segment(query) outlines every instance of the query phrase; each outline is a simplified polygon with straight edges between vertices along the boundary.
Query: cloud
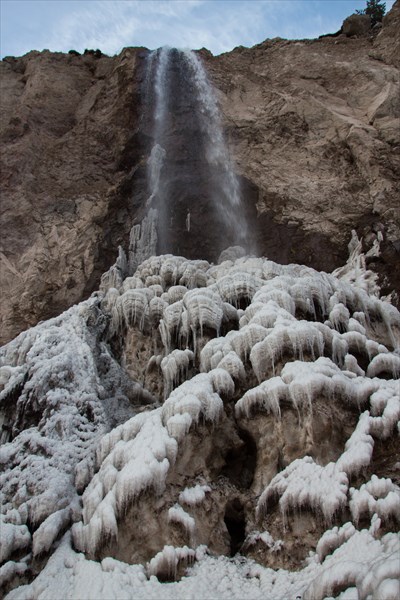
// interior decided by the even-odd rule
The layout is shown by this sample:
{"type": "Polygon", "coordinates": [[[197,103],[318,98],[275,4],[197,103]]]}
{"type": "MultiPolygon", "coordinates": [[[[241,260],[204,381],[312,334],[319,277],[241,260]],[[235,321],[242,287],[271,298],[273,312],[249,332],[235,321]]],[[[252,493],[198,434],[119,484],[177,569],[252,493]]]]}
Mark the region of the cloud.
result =
{"type": "MultiPolygon", "coordinates": [[[[76,9],[62,18],[55,28],[48,45],[52,49],[66,50],[73,48],[81,51],[85,48],[99,48],[104,52],[110,54],[118,53],[124,46],[144,45],[150,48],[154,48],[164,45],[197,48],[205,46],[217,54],[231,49],[238,44],[250,46],[268,37],[275,37],[285,22],[301,11],[302,1],[294,2],[287,0],[274,1],[269,0],[245,1],[223,0],[209,0],[137,1],[105,0],[79,4],[76,9]]],[[[288,28],[288,32],[296,30],[288,28]]]]}
{"type": "Polygon", "coordinates": [[[85,48],[99,48],[106,53],[114,54],[120,51],[122,47],[129,45],[147,45],[149,40],[154,40],[157,47],[167,42],[164,38],[170,37],[171,32],[176,37],[176,28],[181,29],[188,24],[192,12],[203,4],[202,0],[195,0],[185,1],[177,0],[173,2],[157,1],[135,1],[105,0],[85,3],[63,18],[55,28],[49,45],[65,51],[71,47],[82,51],[85,48]]]}
{"type": "MultiPolygon", "coordinates": [[[[266,39],[281,36],[289,39],[313,37],[337,30],[346,16],[365,5],[364,0],[217,0],[51,0],[46,2],[35,0],[13,2],[2,0],[2,45],[7,54],[21,54],[30,50],[47,48],[54,51],[66,51],[74,49],[82,52],[86,48],[97,48],[110,55],[118,53],[125,46],[146,46],[151,49],[164,45],[195,48],[206,47],[216,54],[229,50],[238,45],[251,46],[266,39]]],[[[394,0],[386,0],[387,10],[391,7],[394,0]]]]}

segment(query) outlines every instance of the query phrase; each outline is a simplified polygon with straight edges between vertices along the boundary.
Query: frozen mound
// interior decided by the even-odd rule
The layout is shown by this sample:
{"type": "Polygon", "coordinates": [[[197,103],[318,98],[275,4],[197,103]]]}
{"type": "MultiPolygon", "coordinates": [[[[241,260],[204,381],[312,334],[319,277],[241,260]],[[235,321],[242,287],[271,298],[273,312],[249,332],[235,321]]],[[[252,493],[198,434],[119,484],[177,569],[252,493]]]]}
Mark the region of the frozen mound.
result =
{"type": "Polygon", "coordinates": [[[266,598],[394,599],[399,596],[400,506],[398,443],[400,412],[400,313],[387,301],[379,299],[375,281],[367,275],[355,239],[351,262],[334,276],[297,265],[282,266],[265,259],[241,256],[241,251],[224,252],[218,265],[168,255],[148,258],[138,266],[121,252],[116,263],[102,278],[101,291],[58,317],[24,332],[0,351],[0,416],[2,445],[0,450],[1,548],[0,584],[5,598],[266,598]]]}

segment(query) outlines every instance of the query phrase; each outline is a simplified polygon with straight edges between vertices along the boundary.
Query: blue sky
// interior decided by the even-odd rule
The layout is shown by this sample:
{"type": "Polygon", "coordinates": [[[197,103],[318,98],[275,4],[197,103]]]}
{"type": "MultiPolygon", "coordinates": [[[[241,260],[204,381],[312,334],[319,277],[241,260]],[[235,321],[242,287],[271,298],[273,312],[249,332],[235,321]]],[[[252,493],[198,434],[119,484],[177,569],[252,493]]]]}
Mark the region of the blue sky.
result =
{"type": "MultiPolygon", "coordinates": [[[[105,54],[114,55],[126,46],[145,46],[151,49],[164,45],[194,48],[206,47],[216,54],[227,51],[239,45],[250,46],[272,37],[281,37],[290,39],[312,38],[325,33],[337,31],[345,17],[366,6],[365,0],[1,0],[1,56],[13,55],[19,56],[33,49],[38,50],[47,49],[66,52],[71,49],[82,51],[86,48],[101,49],[105,54]]],[[[386,0],[387,11],[393,6],[394,0],[386,0]]]]}

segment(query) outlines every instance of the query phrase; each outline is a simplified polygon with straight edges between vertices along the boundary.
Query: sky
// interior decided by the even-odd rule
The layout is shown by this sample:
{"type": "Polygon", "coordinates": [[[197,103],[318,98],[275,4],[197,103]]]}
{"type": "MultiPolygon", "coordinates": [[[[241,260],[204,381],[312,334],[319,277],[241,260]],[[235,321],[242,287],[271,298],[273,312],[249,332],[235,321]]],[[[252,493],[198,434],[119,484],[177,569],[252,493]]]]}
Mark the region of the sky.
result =
{"type": "MultiPolygon", "coordinates": [[[[0,0],[1,20],[1,37],[0,48],[1,56],[20,56],[31,50],[48,50],[67,52],[72,49],[82,52],[86,49],[99,49],[107,55],[118,54],[125,46],[143,46],[152,49],[165,45],[175,47],[197,49],[205,46],[215,54],[228,51],[239,45],[251,46],[269,38],[280,37],[290,39],[314,38],[322,34],[336,32],[345,18],[359,9],[365,8],[366,0],[0,0]]],[[[395,0],[386,0],[386,10],[390,9],[395,0]]]]}

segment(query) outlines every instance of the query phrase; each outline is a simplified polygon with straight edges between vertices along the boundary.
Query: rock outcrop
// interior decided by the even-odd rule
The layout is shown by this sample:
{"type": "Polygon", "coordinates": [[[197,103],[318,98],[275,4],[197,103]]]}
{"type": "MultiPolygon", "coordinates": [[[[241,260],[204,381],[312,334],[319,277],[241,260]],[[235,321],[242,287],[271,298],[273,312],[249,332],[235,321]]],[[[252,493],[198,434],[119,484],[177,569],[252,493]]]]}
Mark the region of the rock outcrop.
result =
{"type": "Polygon", "coordinates": [[[117,245],[126,242],[138,207],[144,199],[132,192],[133,172],[137,182],[141,179],[140,168],[142,158],[140,142],[135,136],[141,113],[140,100],[141,67],[147,52],[136,48],[113,58],[88,54],[81,56],[42,52],[32,52],[20,59],[6,58],[1,64],[3,74],[2,95],[2,174],[3,182],[1,212],[2,222],[1,274],[2,278],[2,333],[4,341],[38,320],[52,316],[91,293],[99,284],[100,275],[115,261],[117,245]]]}
{"type": "Polygon", "coordinates": [[[342,31],[347,37],[358,36],[362,36],[366,34],[370,31],[371,27],[371,19],[369,15],[359,14],[353,14],[346,18],[343,23],[342,27],[342,31]]]}
{"type": "MultiPolygon", "coordinates": [[[[370,266],[378,272],[383,293],[400,288],[398,268],[400,238],[398,209],[400,156],[398,87],[399,83],[398,37],[400,5],[396,2],[378,35],[350,38],[344,36],[303,41],[267,40],[251,49],[239,48],[215,58],[205,50],[199,53],[216,88],[224,117],[224,127],[249,214],[253,216],[252,232],[260,253],[282,263],[297,262],[329,271],[344,263],[352,228],[370,245],[378,236],[382,238],[380,255],[370,258],[370,266]]],[[[100,276],[114,262],[118,244],[128,248],[130,227],[144,218],[146,194],[146,164],[152,144],[151,133],[142,117],[147,49],[126,48],[118,57],[107,57],[99,53],[71,54],[32,52],[21,58],[7,58],[2,61],[1,129],[2,153],[2,241],[1,252],[2,298],[2,341],[7,341],[23,329],[56,314],[98,289],[100,276]]],[[[184,254],[193,258],[201,240],[194,236],[184,254]]],[[[207,231],[210,226],[200,207],[196,218],[205,220],[200,230],[207,231]]],[[[201,248],[205,258],[213,259],[204,241],[201,248]]],[[[180,231],[172,231],[172,238],[179,237],[180,231]]]]}

